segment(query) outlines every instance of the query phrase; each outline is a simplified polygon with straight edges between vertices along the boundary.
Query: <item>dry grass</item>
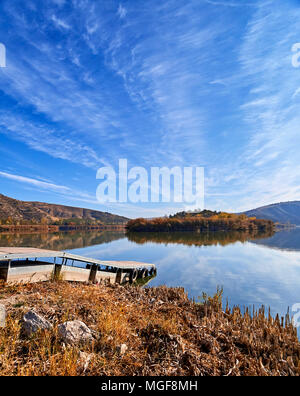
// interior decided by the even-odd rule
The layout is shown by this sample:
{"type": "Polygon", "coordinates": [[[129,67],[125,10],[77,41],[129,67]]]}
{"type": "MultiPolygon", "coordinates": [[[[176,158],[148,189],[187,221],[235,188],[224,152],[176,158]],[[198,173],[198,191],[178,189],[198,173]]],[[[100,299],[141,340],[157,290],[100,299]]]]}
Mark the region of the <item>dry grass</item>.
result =
{"type": "Polygon", "coordinates": [[[162,287],[141,289],[136,287],[104,286],[86,285],[62,282],[43,283],[12,287],[0,287],[0,303],[5,304],[8,310],[7,325],[4,329],[0,329],[0,375],[7,375],[205,375],[300,375],[300,347],[295,330],[288,321],[284,326],[278,319],[274,320],[262,311],[250,316],[248,312],[242,315],[238,307],[232,311],[221,312],[220,303],[220,294],[211,299],[207,298],[205,304],[198,304],[188,299],[183,289],[162,287]],[[57,325],[63,321],[80,319],[95,331],[95,341],[91,344],[80,348],[67,346],[61,343],[57,335],[57,325]],[[22,332],[21,318],[31,307],[54,324],[53,330],[41,332],[28,339],[22,332]],[[120,355],[120,347],[123,343],[129,347],[124,355],[120,355]]]}

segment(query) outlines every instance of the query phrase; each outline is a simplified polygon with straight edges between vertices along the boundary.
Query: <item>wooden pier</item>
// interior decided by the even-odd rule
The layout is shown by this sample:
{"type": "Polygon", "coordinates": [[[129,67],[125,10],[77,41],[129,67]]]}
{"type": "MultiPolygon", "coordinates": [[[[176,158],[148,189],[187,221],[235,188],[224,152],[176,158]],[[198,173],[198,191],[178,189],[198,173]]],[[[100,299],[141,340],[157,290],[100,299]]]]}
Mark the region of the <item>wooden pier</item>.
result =
{"type": "Polygon", "coordinates": [[[32,248],[28,248],[0,247],[0,279],[9,284],[39,282],[54,279],[59,279],[69,281],[99,283],[132,283],[139,279],[151,277],[156,275],[156,268],[154,264],[131,261],[105,261],[81,256],[65,252],[32,248]]]}

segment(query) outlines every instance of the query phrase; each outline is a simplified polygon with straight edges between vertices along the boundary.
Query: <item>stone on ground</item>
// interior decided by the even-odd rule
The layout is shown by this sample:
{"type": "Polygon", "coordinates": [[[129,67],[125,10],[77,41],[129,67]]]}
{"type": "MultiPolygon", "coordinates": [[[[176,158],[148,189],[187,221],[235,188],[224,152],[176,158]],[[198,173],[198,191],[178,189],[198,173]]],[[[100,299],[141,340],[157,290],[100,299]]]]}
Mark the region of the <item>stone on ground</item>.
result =
{"type": "Polygon", "coordinates": [[[68,321],[58,326],[58,333],[59,335],[65,343],[70,344],[79,344],[91,342],[93,339],[92,331],[82,322],[78,320],[74,320],[76,321],[68,321]]]}
{"type": "Polygon", "coordinates": [[[6,317],[6,310],[4,305],[0,304],[0,328],[3,327],[5,327],[6,317]]]}
{"type": "Polygon", "coordinates": [[[25,332],[28,336],[32,336],[31,335],[39,330],[50,330],[52,327],[51,323],[45,319],[45,318],[40,315],[38,315],[35,311],[31,310],[24,315],[23,320],[23,328],[25,332]]]}

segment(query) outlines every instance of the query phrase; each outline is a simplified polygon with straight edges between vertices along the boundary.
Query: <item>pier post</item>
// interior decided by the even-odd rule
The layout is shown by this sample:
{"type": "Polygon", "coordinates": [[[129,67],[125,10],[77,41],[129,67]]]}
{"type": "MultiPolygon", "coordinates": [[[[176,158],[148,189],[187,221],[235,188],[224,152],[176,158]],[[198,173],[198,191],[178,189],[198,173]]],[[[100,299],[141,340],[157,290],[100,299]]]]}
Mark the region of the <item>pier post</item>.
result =
{"type": "Polygon", "coordinates": [[[98,269],[97,265],[91,265],[89,278],[89,282],[94,283],[96,279],[97,269],[98,269]]]}
{"type": "Polygon", "coordinates": [[[54,280],[59,280],[61,272],[62,266],[64,264],[56,264],[55,262],[53,272],[53,276],[54,280]]]}
{"type": "Polygon", "coordinates": [[[116,283],[121,284],[122,280],[122,278],[123,270],[120,268],[117,269],[116,278],[116,283]]]}

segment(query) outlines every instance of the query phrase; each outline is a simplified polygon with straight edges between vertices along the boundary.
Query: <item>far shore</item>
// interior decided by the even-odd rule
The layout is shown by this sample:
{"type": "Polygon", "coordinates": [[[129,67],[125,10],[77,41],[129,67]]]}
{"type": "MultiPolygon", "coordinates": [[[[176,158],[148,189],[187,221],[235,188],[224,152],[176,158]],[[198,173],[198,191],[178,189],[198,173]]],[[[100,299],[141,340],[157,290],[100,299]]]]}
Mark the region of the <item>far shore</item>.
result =
{"type": "Polygon", "coordinates": [[[112,224],[90,225],[48,225],[38,224],[22,225],[18,225],[12,224],[14,225],[0,225],[0,234],[25,233],[50,233],[62,231],[86,231],[107,230],[125,230],[125,224],[112,224]]]}
{"type": "Polygon", "coordinates": [[[163,232],[189,231],[201,233],[204,232],[229,231],[259,232],[274,231],[276,225],[270,220],[258,219],[254,218],[250,218],[245,215],[238,215],[223,213],[212,215],[213,216],[205,216],[201,215],[193,216],[189,214],[182,217],[178,216],[149,219],[140,218],[128,221],[126,228],[128,232],[163,232]]]}

